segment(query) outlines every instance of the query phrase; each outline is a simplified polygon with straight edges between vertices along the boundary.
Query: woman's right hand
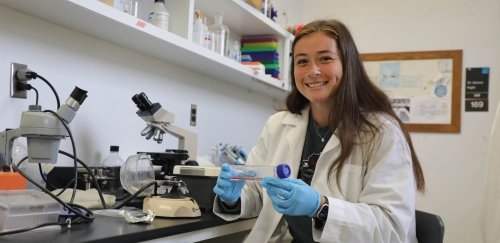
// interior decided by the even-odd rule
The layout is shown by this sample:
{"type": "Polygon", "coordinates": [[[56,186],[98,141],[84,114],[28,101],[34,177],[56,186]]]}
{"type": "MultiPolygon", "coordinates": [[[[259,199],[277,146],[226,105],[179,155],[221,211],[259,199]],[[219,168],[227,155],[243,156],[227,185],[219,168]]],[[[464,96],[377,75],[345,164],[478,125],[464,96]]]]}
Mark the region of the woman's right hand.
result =
{"type": "Polygon", "coordinates": [[[217,180],[216,184],[213,190],[215,194],[219,197],[221,201],[229,205],[236,203],[240,197],[242,189],[245,183],[246,182],[242,180],[236,181],[231,180],[231,168],[226,162],[221,166],[221,170],[217,180]]]}

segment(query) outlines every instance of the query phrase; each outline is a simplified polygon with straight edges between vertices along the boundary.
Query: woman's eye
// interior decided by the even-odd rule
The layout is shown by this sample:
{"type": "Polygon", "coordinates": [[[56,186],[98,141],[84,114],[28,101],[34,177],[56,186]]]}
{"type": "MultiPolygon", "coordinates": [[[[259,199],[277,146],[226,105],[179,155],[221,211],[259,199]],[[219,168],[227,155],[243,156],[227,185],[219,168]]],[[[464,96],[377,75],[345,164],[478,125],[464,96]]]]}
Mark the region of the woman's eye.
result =
{"type": "Polygon", "coordinates": [[[307,60],[305,59],[299,59],[297,60],[296,61],[296,65],[302,65],[307,64],[307,60]]]}
{"type": "Polygon", "coordinates": [[[328,56],[322,56],[324,57],[320,57],[320,61],[325,62],[331,61],[334,59],[332,57],[328,56]]]}

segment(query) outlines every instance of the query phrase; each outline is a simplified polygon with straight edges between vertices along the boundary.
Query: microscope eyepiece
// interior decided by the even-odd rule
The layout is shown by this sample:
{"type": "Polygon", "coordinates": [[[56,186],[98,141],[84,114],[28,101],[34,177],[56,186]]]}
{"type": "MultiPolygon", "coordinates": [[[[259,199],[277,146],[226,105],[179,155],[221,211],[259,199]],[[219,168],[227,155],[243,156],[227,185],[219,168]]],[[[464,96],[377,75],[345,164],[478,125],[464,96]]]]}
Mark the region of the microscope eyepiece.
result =
{"type": "Polygon", "coordinates": [[[82,104],[87,97],[87,91],[79,88],[80,87],[75,86],[75,87],[70,96],[71,97],[75,100],[80,104],[82,104]]]}
{"type": "Polygon", "coordinates": [[[137,106],[141,111],[149,111],[152,109],[153,105],[148,98],[144,92],[139,93],[141,94],[137,94],[132,97],[132,99],[137,106]]]}

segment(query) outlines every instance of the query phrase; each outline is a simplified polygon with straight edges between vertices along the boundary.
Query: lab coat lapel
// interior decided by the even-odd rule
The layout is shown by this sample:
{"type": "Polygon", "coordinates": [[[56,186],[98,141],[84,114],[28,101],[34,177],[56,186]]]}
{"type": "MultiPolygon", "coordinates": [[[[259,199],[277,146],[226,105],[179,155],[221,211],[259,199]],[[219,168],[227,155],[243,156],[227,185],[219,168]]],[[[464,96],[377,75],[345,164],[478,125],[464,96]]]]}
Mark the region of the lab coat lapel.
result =
{"type": "Polygon", "coordinates": [[[309,107],[303,110],[301,115],[292,115],[290,114],[287,118],[283,120],[284,125],[292,126],[289,131],[286,135],[287,140],[289,149],[289,159],[288,163],[290,164],[294,177],[298,175],[305,139],[307,128],[308,121],[309,117],[309,107]]]}
{"type": "Polygon", "coordinates": [[[329,154],[332,152],[332,150],[336,149],[340,142],[338,138],[335,134],[333,134],[325,146],[323,150],[319,159],[321,159],[321,157],[327,157],[331,159],[333,157],[329,154]],[[328,153],[328,156],[325,155],[327,155],[328,153]]]}

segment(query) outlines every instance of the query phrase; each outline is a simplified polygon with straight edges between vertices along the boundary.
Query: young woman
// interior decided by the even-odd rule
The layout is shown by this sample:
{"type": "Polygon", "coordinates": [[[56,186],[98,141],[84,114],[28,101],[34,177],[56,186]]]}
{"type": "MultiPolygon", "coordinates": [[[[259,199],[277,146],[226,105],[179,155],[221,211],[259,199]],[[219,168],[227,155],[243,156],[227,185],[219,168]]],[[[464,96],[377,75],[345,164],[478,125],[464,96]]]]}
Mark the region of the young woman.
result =
{"type": "Polygon", "coordinates": [[[261,182],[230,181],[231,170],[228,165],[223,165],[214,191],[217,195],[213,211],[226,220],[259,216],[246,242],[267,242],[281,239],[288,229],[293,242],[340,242],[344,243],[393,242],[416,243],[415,228],[415,200],[417,190],[424,192],[425,184],[423,174],[408,133],[393,111],[388,97],[369,80],[350,32],[342,23],[336,20],[318,20],[308,24],[296,35],[292,47],[292,90],[287,99],[287,111],[281,111],[271,116],[266,123],[256,145],[249,154],[247,165],[275,165],[286,162],[292,167],[292,179],[266,178],[261,182]]]}

